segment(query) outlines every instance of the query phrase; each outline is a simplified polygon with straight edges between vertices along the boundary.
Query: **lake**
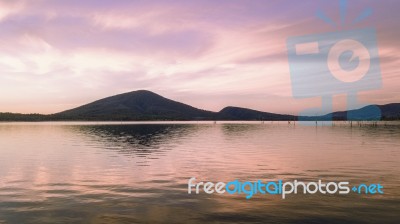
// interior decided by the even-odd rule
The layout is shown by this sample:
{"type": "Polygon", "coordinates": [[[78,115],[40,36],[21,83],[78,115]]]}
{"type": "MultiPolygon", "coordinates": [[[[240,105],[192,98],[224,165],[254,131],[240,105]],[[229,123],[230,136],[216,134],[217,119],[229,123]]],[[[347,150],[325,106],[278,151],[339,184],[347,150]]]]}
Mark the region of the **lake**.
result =
{"type": "Polygon", "coordinates": [[[333,126],[303,126],[279,122],[255,122],[173,122],[87,123],[83,122],[47,123],[0,123],[0,223],[345,223],[400,223],[400,125],[395,123],[374,125],[350,126],[345,124],[333,126]],[[316,181],[348,181],[352,184],[379,183],[383,186],[384,194],[357,194],[353,192],[347,195],[331,194],[290,194],[284,199],[279,195],[256,194],[249,200],[242,194],[188,194],[188,180],[193,176],[198,181],[227,182],[235,180],[248,181],[262,180],[267,181],[283,180],[316,181]]]}

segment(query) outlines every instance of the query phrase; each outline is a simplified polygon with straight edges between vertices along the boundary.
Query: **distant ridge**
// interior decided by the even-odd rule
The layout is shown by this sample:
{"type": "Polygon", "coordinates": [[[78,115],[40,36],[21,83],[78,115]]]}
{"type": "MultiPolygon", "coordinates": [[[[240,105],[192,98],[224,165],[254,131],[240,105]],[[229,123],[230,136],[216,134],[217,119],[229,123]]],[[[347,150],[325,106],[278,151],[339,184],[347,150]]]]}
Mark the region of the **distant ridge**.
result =
{"type": "MultiPolygon", "coordinates": [[[[175,101],[168,99],[150,91],[144,90],[138,90],[101,99],[85,105],[58,113],[49,115],[33,114],[0,113],[0,121],[139,121],[186,120],[262,120],[266,121],[287,120],[298,120],[297,116],[264,112],[245,108],[228,106],[218,112],[214,112],[200,109],[175,101]]],[[[400,103],[389,104],[378,106],[381,110],[382,114],[382,119],[389,120],[395,120],[400,119],[400,103]]],[[[300,118],[311,120],[323,120],[330,116],[335,120],[346,120],[347,111],[335,112],[329,115],[314,117],[300,118]]],[[[361,113],[370,106],[351,111],[361,113]]]]}
{"type": "Polygon", "coordinates": [[[289,120],[296,120],[297,118],[296,116],[290,115],[275,114],[273,113],[263,112],[255,110],[245,108],[228,106],[223,109],[217,113],[217,116],[218,120],[266,120],[270,121],[289,120]]]}

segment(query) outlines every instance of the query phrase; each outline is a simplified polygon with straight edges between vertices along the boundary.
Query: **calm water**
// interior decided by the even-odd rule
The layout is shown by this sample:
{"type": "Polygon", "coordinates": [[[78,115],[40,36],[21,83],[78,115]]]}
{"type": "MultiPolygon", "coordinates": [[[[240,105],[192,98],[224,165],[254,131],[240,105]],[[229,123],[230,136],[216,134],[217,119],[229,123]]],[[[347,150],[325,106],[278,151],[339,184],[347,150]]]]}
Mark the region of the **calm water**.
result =
{"type": "Polygon", "coordinates": [[[254,123],[248,124],[167,123],[161,124],[152,123],[114,124],[44,123],[32,124],[20,123],[0,124],[0,223],[233,223],[341,223],[345,222],[400,223],[400,125],[352,127],[347,126],[319,127],[289,126],[285,124],[266,123],[254,123]],[[191,176],[203,181],[262,180],[288,180],[315,181],[319,179],[326,181],[349,181],[356,184],[365,183],[381,183],[384,187],[384,195],[321,195],[290,195],[283,201],[279,195],[257,195],[247,201],[243,195],[213,194],[187,195],[187,182],[191,176]]]}

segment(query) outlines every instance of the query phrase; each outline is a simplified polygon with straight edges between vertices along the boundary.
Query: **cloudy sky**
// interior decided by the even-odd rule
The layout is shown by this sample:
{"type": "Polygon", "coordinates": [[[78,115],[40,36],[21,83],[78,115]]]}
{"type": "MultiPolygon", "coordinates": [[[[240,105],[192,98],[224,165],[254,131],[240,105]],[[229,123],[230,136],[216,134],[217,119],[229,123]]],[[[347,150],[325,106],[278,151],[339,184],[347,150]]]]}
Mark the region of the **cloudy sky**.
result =
{"type": "MultiPolygon", "coordinates": [[[[247,107],[266,111],[295,114],[300,110],[320,103],[318,99],[294,99],[292,95],[286,44],[287,37],[336,31],[340,29],[354,29],[368,27],[376,27],[383,82],[382,89],[360,93],[360,100],[381,104],[400,101],[399,49],[400,31],[399,15],[400,2],[394,0],[380,1],[374,0],[350,1],[344,25],[333,27],[316,17],[316,11],[321,10],[335,22],[339,21],[339,1],[317,0],[300,1],[282,0],[260,1],[188,1],[68,0],[0,0],[0,112],[52,113],[75,107],[107,96],[140,89],[150,90],[169,98],[204,109],[217,111],[228,105],[247,107]],[[351,23],[365,8],[373,8],[373,15],[356,24],[351,23]]],[[[345,95],[335,98],[335,108],[340,109],[344,106],[345,95]]]]}

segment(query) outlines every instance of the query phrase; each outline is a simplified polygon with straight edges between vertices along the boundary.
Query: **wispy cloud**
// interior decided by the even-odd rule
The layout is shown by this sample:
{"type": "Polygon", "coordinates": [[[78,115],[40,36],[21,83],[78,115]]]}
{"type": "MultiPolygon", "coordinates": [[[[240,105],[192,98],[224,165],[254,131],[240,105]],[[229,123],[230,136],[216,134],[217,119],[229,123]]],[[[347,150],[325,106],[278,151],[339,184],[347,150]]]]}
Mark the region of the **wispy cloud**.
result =
{"type": "MultiPolygon", "coordinates": [[[[324,10],[335,20],[339,10],[333,1],[303,1],[298,3],[291,1],[163,1],[62,0],[14,1],[0,0],[0,7],[0,111],[53,113],[113,94],[139,89],[148,89],[205,109],[218,110],[228,104],[251,107],[262,110],[291,113],[300,109],[299,102],[291,98],[291,86],[285,44],[287,37],[329,31],[330,27],[313,16],[318,8],[324,10]],[[282,100],[289,103],[283,105],[282,100]]],[[[397,74],[399,25],[395,22],[399,15],[393,11],[400,4],[395,1],[388,1],[383,4],[373,2],[357,1],[349,11],[355,15],[365,4],[375,9],[374,20],[370,21],[378,30],[384,85],[381,96],[389,96],[399,84],[400,80],[397,74]]],[[[392,97],[375,99],[377,103],[384,103],[394,99],[392,97]]]]}

